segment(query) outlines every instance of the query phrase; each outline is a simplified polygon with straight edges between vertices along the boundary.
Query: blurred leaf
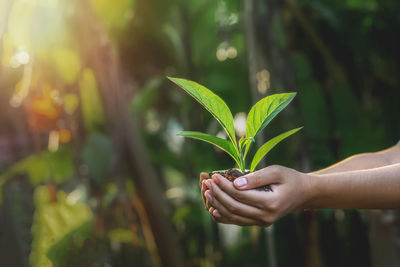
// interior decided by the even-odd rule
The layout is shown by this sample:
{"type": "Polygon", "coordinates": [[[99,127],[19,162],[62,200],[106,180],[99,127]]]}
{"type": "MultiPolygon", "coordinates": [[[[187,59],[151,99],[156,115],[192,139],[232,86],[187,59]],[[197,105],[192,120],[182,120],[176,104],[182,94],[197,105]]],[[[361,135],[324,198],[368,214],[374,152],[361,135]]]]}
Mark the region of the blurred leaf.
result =
{"type": "Polygon", "coordinates": [[[119,191],[117,185],[114,183],[109,183],[106,185],[104,197],[103,204],[105,208],[109,208],[112,203],[117,197],[119,193],[119,191]]]}
{"type": "Polygon", "coordinates": [[[276,94],[268,96],[262,99],[255,104],[251,109],[249,113],[247,118],[246,135],[247,138],[254,138],[268,125],[271,120],[291,102],[296,95],[296,93],[284,93],[280,94],[276,94]]]}
{"type": "Polygon", "coordinates": [[[132,103],[132,107],[135,112],[142,112],[149,108],[159,97],[159,93],[158,91],[161,85],[162,80],[158,77],[155,77],[145,84],[143,89],[140,91],[138,95],[133,98],[132,103]]]}
{"type": "MultiPolygon", "coordinates": [[[[30,263],[32,267],[42,267],[53,266],[47,255],[51,247],[59,242],[68,234],[82,226],[89,223],[93,218],[93,214],[87,205],[82,203],[77,203],[73,205],[69,204],[67,195],[61,191],[57,191],[57,199],[55,202],[51,202],[51,193],[48,186],[40,186],[36,188],[34,195],[35,213],[32,228],[33,241],[32,244],[32,250],[30,256],[30,263]]],[[[74,241],[82,244],[85,237],[85,233],[89,232],[90,227],[85,227],[83,232],[79,232],[73,237],[74,241]]],[[[65,247],[64,252],[69,247],[65,247]]]]}
{"type": "MultiPolygon", "coordinates": [[[[88,255],[88,251],[83,249],[85,249],[87,245],[87,242],[92,239],[93,231],[92,223],[93,222],[89,221],[70,231],[61,238],[49,248],[46,254],[47,258],[54,264],[48,266],[72,266],[76,267],[83,266],[91,266],[88,264],[92,264],[96,261],[91,258],[92,255],[88,255]],[[85,255],[80,255],[79,252],[84,251],[85,255]]],[[[91,248],[90,251],[95,251],[96,259],[100,259],[102,251],[98,251],[99,244],[91,244],[91,248]]]]}
{"type": "Polygon", "coordinates": [[[57,150],[56,152],[44,151],[36,155],[29,156],[13,165],[10,169],[0,176],[0,188],[9,179],[17,175],[27,174],[32,184],[37,185],[44,182],[53,182],[58,184],[72,177],[74,171],[74,167],[72,159],[72,151],[68,147],[64,147],[57,150]]]}
{"type": "Polygon", "coordinates": [[[347,0],[349,1],[345,1],[345,3],[349,8],[365,10],[373,11],[377,9],[378,7],[378,2],[375,0],[347,0]]]}
{"type": "Polygon", "coordinates": [[[71,93],[64,95],[64,109],[67,114],[72,115],[77,108],[78,108],[79,104],[79,97],[75,94],[71,93]]]}
{"type": "Polygon", "coordinates": [[[256,167],[263,157],[275,146],[280,142],[289,136],[295,133],[301,129],[303,127],[298,127],[300,128],[293,129],[279,135],[273,138],[260,147],[256,153],[251,163],[250,171],[253,172],[256,167]]]}
{"type": "Polygon", "coordinates": [[[44,116],[49,119],[55,119],[59,117],[60,113],[60,108],[55,102],[51,96],[51,93],[52,89],[51,85],[45,82],[44,83],[42,87],[42,93],[34,95],[32,103],[32,111],[36,114],[44,116]]]}
{"type": "Polygon", "coordinates": [[[239,156],[234,146],[230,141],[217,137],[199,132],[188,131],[184,131],[178,134],[180,135],[180,136],[193,138],[196,139],[210,143],[218,147],[226,152],[234,159],[236,163],[240,166],[239,162],[240,160],[239,156]]]}
{"type": "Polygon", "coordinates": [[[117,229],[113,229],[108,232],[108,236],[110,240],[110,241],[114,242],[127,243],[134,243],[138,245],[143,245],[142,241],[139,237],[139,236],[135,234],[130,230],[122,228],[115,228],[117,229]]]}
{"type": "Polygon", "coordinates": [[[175,211],[172,219],[174,223],[179,224],[185,223],[187,225],[193,227],[193,226],[202,225],[202,212],[198,206],[194,206],[189,204],[185,204],[180,206],[175,210],[175,211]]]}
{"type": "Polygon", "coordinates": [[[79,56],[75,50],[60,47],[56,47],[53,51],[53,57],[55,68],[64,83],[68,85],[72,84],[76,82],[81,69],[81,64],[79,56]]]}
{"type": "Polygon", "coordinates": [[[100,96],[98,90],[96,79],[92,70],[87,68],[83,70],[81,79],[79,83],[80,89],[80,93],[82,109],[84,119],[86,128],[90,131],[94,131],[104,124],[104,115],[103,108],[100,96]]]}
{"type": "Polygon", "coordinates": [[[227,133],[233,144],[236,146],[236,140],[232,114],[229,108],[226,104],[221,98],[205,87],[195,82],[183,79],[169,77],[170,80],[179,86],[183,89],[194,98],[208,110],[220,123],[223,127],[227,133]]]}
{"type": "Polygon", "coordinates": [[[92,133],[89,137],[85,143],[83,150],[83,161],[88,166],[89,175],[97,182],[100,186],[108,173],[111,158],[113,150],[111,141],[109,137],[103,134],[97,133],[92,133]]]}

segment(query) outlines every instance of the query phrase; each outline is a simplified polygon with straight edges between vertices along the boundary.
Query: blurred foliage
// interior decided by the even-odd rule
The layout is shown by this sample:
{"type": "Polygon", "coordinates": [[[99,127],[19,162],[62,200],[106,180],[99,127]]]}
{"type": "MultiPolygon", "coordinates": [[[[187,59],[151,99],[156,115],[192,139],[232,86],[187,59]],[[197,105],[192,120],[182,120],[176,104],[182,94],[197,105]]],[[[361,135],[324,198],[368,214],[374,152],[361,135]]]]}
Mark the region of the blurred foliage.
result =
{"type": "MultiPolygon", "coordinates": [[[[202,171],[226,169],[234,166],[234,162],[218,149],[176,136],[184,128],[220,136],[222,129],[203,108],[166,80],[165,75],[184,77],[205,85],[226,101],[234,116],[240,112],[248,112],[256,93],[250,89],[247,39],[243,1],[181,0],[88,0],[84,1],[0,0],[0,196],[3,202],[0,208],[0,266],[100,266],[156,266],[159,262],[146,212],[124,163],[124,148],[118,143],[120,136],[111,135],[108,111],[118,104],[104,105],[117,86],[125,89],[121,98],[130,103],[130,115],[136,119],[151,162],[165,193],[186,266],[269,266],[272,258],[276,258],[278,266],[306,266],[308,254],[319,255],[323,266],[371,266],[365,214],[358,211],[319,211],[312,215],[302,213],[290,214],[275,224],[271,242],[271,233],[258,227],[243,228],[216,225],[203,208],[198,186],[198,174],[202,171]],[[109,70],[114,63],[120,66],[121,85],[106,83],[99,69],[109,70]],[[316,231],[318,251],[309,251],[313,246],[306,246],[311,231],[316,231]],[[98,44],[86,35],[90,27],[96,30],[98,44]],[[106,57],[105,51],[115,56],[115,62],[106,57]],[[92,44],[89,51],[83,49],[88,42],[92,44]]],[[[264,138],[269,138],[298,125],[305,125],[302,133],[283,143],[268,155],[267,163],[289,166],[305,172],[324,167],[355,153],[379,150],[394,144],[400,136],[399,43],[396,37],[400,32],[399,1],[358,0],[340,1],[317,0],[255,1],[254,22],[257,62],[257,95],[294,91],[298,92],[294,106],[271,123],[264,138]]]]}
{"type": "Polygon", "coordinates": [[[64,253],[68,250],[73,250],[77,247],[80,248],[89,235],[88,233],[91,229],[90,225],[84,225],[91,222],[93,215],[89,207],[83,203],[79,203],[80,199],[71,193],[68,197],[64,192],[57,192],[56,199],[51,195],[52,193],[48,186],[42,186],[36,188],[34,195],[35,207],[35,213],[32,228],[33,241],[30,259],[31,266],[37,267],[53,266],[53,262],[57,266],[65,266],[65,262],[60,262],[60,258],[64,258],[70,253],[64,253]],[[63,238],[69,241],[60,248],[57,249],[57,243],[62,242],[63,238]],[[49,260],[46,254],[52,249],[49,260]],[[79,231],[75,230],[79,227],[79,231]]]}

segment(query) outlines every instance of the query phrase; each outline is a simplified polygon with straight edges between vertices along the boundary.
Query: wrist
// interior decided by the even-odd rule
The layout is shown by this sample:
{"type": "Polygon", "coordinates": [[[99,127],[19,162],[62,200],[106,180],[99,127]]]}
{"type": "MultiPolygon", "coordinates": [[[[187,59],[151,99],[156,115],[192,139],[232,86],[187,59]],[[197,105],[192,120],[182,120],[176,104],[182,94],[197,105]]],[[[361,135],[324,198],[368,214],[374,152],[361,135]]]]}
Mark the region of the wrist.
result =
{"type": "Polygon", "coordinates": [[[304,174],[304,179],[305,188],[304,192],[305,200],[303,206],[304,209],[312,209],[319,208],[317,203],[318,199],[321,194],[321,185],[322,177],[319,175],[308,173],[309,174],[304,174]]]}

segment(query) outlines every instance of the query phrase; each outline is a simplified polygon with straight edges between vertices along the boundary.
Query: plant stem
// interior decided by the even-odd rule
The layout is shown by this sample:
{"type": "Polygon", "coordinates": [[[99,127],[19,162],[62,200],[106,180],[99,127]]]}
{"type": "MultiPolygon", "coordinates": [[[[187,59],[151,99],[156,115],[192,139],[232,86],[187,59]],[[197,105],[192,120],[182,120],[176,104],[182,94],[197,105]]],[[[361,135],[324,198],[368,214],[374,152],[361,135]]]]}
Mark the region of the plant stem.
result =
{"type": "Polygon", "coordinates": [[[244,166],[245,168],[244,164],[245,166],[244,162],[243,151],[240,144],[236,144],[236,148],[238,152],[239,156],[239,166],[238,166],[241,170],[243,173],[244,166]]]}

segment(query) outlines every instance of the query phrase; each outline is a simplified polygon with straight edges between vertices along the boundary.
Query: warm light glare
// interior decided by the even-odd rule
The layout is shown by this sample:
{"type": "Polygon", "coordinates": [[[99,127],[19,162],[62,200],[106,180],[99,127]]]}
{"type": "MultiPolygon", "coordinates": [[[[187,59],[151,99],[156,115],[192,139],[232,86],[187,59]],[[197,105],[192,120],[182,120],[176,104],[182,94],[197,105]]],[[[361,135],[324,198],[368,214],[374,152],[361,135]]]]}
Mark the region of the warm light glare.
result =
{"type": "Polygon", "coordinates": [[[55,130],[54,130],[50,132],[48,142],[48,150],[51,152],[56,152],[58,150],[59,146],[59,132],[55,130]]]}
{"type": "Polygon", "coordinates": [[[225,49],[223,48],[219,48],[218,50],[217,48],[216,56],[219,62],[220,61],[225,61],[227,58],[228,57],[225,49]]]}
{"type": "Polygon", "coordinates": [[[268,70],[264,69],[256,73],[257,85],[257,89],[260,94],[266,94],[267,91],[270,87],[270,74],[268,70]]]}
{"type": "Polygon", "coordinates": [[[240,137],[244,136],[246,133],[246,122],[247,120],[246,113],[242,112],[240,112],[236,114],[234,118],[234,127],[237,134],[240,137]]]}
{"type": "Polygon", "coordinates": [[[228,58],[233,59],[237,56],[237,49],[235,47],[231,46],[226,50],[228,57],[228,58]]]}
{"type": "Polygon", "coordinates": [[[216,55],[218,61],[224,61],[228,59],[232,59],[236,58],[238,54],[237,49],[233,46],[226,47],[226,43],[222,43],[217,50],[216,55]]]}
{"type": "Polygon", "coordinates": [[[10,61],[10,66],[13,68],[18,68],[19,66],[28,64],[30,60],[30,58],[29,54],[25,51],[20,51],[13,55],[13,56],[10,61]]]}
{"type": "Polygon", "coordinates": [[[59,139],[60,143],[67,143],[71,140],[72,136],[70,131],[67,129],[62,129],[60,130],[59,131],[59,139]]]}
{"type": "Polygon", "coordinates": [[[181,189],[183,188],[178,187],[174,187],[174,188],[169,189],[164,193],[166,193],[166,197],[170,199],[179,198],[183,197],[184,193],[185,192],[181,189]]]}

